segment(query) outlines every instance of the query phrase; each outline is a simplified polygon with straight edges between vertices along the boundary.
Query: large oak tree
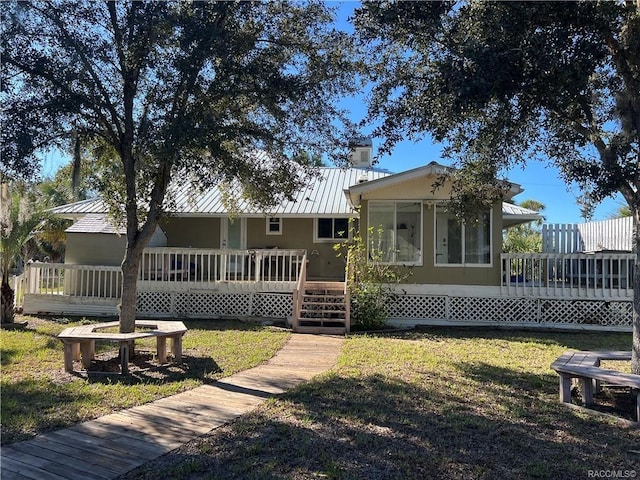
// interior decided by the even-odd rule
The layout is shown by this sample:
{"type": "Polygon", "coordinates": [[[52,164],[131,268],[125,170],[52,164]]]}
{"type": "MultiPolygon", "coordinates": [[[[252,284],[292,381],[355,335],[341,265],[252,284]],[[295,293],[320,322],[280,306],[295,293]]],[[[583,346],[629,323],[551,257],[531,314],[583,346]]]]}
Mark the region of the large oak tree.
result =
{"type": "MultiPolygon", "coordinates": [[[[510,167],[537,159],[555,164],[568,182],[577,182],[593,202],[618,193],[625,198],[638,225],[640,213],[640,0],[623,2],[451,2],[366,2],[355,14],[356,30],[368,51],[375,84],[369,100],[369,117],[380,122],[375,134],[385,138],[384,150],[389,151],[402,138],[421,138],[427,131],[436,141],[444,143],[461,168],[459,194],[453,203],[461,206],[478,205],[477,198],[489,201],[500,195],[499,183],[491,182],[510,167]]],[[[636,261],[634,278],[633,351],[632,370],[640,375],[640,256],[636,261]]],[[[640,231],[636,229],[636,244],[640,246],[640,231]]]]}
{"type": "Polygon", "coordinates": [[[333,100],[357,88],[350,37],[333,29],[333,12],[320,2],[86,1],[36,0],[3,4],[2,41],[2,169],[5,174],[30,175],[37,171],[37,153],[50,146],[79,141],[92,152],[102,171],[101,190],[116,217],[120,212],[127,231],[127,246],[123,264],[123,290],[120,319],[121,332],[134,331],[136,307],[136,281],[140,256],[170,200],[170,179],[193,182],[195,191],[223,182],[243,184],[245,196],[258,205],[271,205],[300,187],[313,168],[295,161],[306,154],[331,154],[334,160],[346,159],[347,140],[355,134],[333,100]]]}

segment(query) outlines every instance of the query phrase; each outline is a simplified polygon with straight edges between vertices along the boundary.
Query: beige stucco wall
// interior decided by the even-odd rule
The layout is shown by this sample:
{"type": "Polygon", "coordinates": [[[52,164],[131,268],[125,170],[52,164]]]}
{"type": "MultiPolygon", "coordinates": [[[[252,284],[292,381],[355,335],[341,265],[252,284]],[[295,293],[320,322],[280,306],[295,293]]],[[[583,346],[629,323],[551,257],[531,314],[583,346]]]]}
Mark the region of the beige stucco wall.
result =
{"type": "Polygon", "coordinates": [[[172,217],[162,221],[161,226],[167,237],[167,246],[172,247],[213,248],[215,249],[220,248],[220,230],[221,218],[216,218],[196,217],[190,218],[188,217],[184,218],[172,217]]]}
{"type": "Polygon", "coordinates": [[[414,179],[400,184],[370,192],[362,196],[360,215],[361,223],[366,230],[368,224],[368,206],[370,200],[396,200],[423,201],[423,211],[422,266],[414,266],[408,269],[412,272],[406,283],[427,284],[482,285],[486,286],[500,285],[500,255],[502,247],[502,211],[500,201],[494,205],[492,213],[492,266],[449,266],[435,265],[434,247],[435,239],[435,209],[431,201],[449,199],[450,187],[446,185],[433,193],[432,188],[433,178],[414,179]]]}
{"type": "Polygon", "coordinates": [[[247,246],[251,249],[269,248],[274,247],[285,249],[306,249],[308,258],[307,273],[308,278],[344,279],[345,265],[343,258],[338,258],[333,248],[334,243],[314,243],[314,218],[282,218],[282,235],[266,235],[266,218],[248,218],[247,223],[247,246]]]}
{"type": "Polygon", "coordinates": [[[65,259],[65,263],[70,264],[120,266],[123,260],[126,243],[126,237],[113,234],[87,233],[68,232],[65,259]]]}

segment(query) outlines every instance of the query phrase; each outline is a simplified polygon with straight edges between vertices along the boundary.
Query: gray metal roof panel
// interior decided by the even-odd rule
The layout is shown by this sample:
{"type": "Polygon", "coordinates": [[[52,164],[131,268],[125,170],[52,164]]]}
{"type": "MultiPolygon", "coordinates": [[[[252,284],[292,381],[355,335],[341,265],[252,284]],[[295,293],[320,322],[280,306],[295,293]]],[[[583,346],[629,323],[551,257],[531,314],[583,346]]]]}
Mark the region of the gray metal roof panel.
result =
{"type": "MultiPolygon", "coordinates": [[[[318,171],[318,175],[310,178],[308,184],[295,194],[293,201],[285,201],[266,212],[260,211],[243,200],[238,200],[238,206],[243,215],[261,215],[265,213],[275,216],[343,216],[354,214],[343,191],[348,187],[360,183],[365,177],[367,182],[391,175],[387,171],[369,169],[321,167],[318,171]]],[[[195,191],[189,182],[178,185],[174,182],[169,195],[174,205],[170,210],[175,215],[224,216],[228,213],[223,201],[223,195],[217,187],[203,192],[195,191]]],[[[107,209],[100,197],[57,207],[51,210],[54,214],[65,216],[93,213],[104,213],[107,209]]]]}

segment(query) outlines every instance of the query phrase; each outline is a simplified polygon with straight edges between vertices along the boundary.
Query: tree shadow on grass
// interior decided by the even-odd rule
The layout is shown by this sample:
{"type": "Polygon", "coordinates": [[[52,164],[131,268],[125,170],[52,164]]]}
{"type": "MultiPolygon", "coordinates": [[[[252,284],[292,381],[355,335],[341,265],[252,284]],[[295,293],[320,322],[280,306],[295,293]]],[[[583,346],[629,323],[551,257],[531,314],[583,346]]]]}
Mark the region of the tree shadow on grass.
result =
{"type": "MultiPolygon", "coordinates": [[[[497,396],[495,405],[481,404],[454,385],[443,388],[450,379],[433,371],[424,382],[415,383],[377,374],[365,377],[341,377],[335,374],[301,385],[239,420],[129,473],[127,479],[147,479],[162,474],[175,479],[230,478],[365,478],[369,479],[586,478],[589,470],[608,469],[640,469],[637,454],[630,453],[638,439],[637,433],[604,423],[579,419],[570,410],[546,408],[544,399],[530,405],[531,417],[528,421],[504,413],[503,397],[497,396]]],[[[512,401],[526,403],[527,399],[518,400],[517,391],[512,401]]]]}
{"type": "Polygon", "coordinates": [[[223,371],[212,357],[194,356],[183,353],[182,358],[182,363],[176,365],[171,358],[167,364],[159,364],[154,360],[155,356],[152,352],[136,351],[135,355],[129,362],[129,371],[128,375],[122,375],[118,352],[109,351],[97,356],[91,363],[87,371],[74,373],[80,378],[86,379],[91,383],[132,385],[163,384],[193,379],[201,381],[211,375],[219,374],[223,371]]]}

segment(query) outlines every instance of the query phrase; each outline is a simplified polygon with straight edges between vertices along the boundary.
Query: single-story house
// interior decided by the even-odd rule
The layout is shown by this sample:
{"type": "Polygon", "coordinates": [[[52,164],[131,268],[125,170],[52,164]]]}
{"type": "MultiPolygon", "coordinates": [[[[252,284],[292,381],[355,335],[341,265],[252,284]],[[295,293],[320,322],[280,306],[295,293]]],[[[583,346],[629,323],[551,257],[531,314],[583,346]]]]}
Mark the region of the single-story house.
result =
{"type": "MultiPolygon", "coordinates": [[[[396,289],[403,294],[391,307],[389,322],[401,325],[429,324],[547,324],[576,310],[576,300],[593,300],[594,296],[606,303],[608,313],[617,301],[624,302],[615,320],[603,320],[605,325],[627,329],[629,290],[591,291],[560,284],[547,257],[513,257],[502,253],[503,229],[541,218],[536,212],[508,203],[496,202],[478,223],[465,225],[446,209],[452,189],[450,180],[434,191],[434,182],[451,173],[451,168],[435,162],[397,174],[371,167],[372,145],[367,141],[354,150],[352,168],[320,167],[317,176],[293,198],[265,213],[240,203],[240,212],[230,217],[222,194],[216,187],[196,196],[188,186],[172,185],[174,210],[160,224],[142,259],[138,285],[138,314],[156,317],[268,317],[288,319],[296,330],[348,331],[348,292],[345,286],[345,258],[337,256],[333,245],[350,239],[349,219],[357,219],[356,226],[380,263],[411,267],[412,275],[396,289]],[[513,277],[526,280],[516,285],[509,283],[513,277]],[[318,304],[330,304],[325,313],[318,304]]],[[[25,312],[104,314],[115,313],[119,299],[119,266],[124,255],[125,238],[105,217],[106,208],[100,197],[54,208],[55,215],[76,220],[67,232],[66,263],[48,267],[46,278],[64,277],[64,289],[41,289],[44,273],[31,275],[24,304],[25,312]],[[51,291],[64,294],[52,299],[51,291]]],[[[519,185],[507,182],[508,200],[523,191],[519,185]]],[[[45,272],[43,264],[32,266],[32,271],[45,272]]],[[[576,324],[595,323],[580,318],[576,324]]]]}

